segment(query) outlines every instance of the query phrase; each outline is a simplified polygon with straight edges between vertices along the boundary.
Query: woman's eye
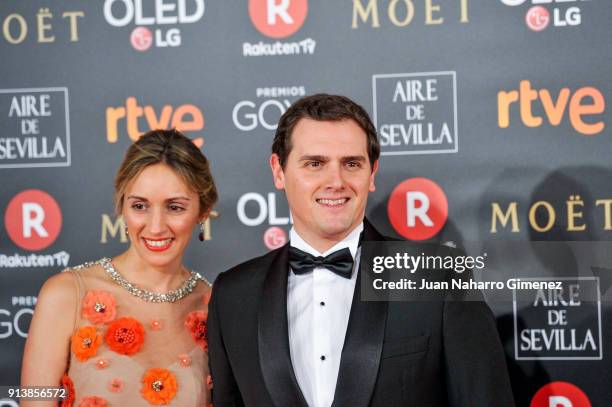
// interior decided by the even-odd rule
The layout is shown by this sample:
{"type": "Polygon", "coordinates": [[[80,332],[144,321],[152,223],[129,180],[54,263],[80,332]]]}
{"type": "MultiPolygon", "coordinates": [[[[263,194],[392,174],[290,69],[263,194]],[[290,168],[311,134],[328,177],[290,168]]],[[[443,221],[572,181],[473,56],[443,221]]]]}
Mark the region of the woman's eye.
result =
{"type": "Polygon", "coordinates": [[[144,204],[142,203],[133,203],[131,207],[136,210],[142,210],[146,208],[144,204]]]}
{"type": "Polygon", "coordinates": [[[184,210],[185,209],[181,206],[177,205],[172,204],[174,205],[169,205],[169,209],[176,212],[184,210]]]}

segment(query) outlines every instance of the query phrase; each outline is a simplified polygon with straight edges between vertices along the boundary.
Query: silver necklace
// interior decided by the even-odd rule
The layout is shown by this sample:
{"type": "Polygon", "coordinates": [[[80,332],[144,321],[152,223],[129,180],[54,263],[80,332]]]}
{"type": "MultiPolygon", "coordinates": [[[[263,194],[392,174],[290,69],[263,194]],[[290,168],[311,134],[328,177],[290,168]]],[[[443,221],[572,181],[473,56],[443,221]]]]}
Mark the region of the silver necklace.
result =
{"type": "Polygon", "coordinates": [[[199,280],[200,281],[208,282],[200,274],[194,271],[190,271],[190,277],[184,281],[182,285],[178,289],[169,291],[166,293],[157,293],[143,289],[127,281],[122,275],[117,272],[111,262],[110,258],[103,258],[98,261],[110,277],[119,285],[127,290],[131,294],[147,302],[159,303],[164,302],[176,302],[192,292],[199,280]]]}

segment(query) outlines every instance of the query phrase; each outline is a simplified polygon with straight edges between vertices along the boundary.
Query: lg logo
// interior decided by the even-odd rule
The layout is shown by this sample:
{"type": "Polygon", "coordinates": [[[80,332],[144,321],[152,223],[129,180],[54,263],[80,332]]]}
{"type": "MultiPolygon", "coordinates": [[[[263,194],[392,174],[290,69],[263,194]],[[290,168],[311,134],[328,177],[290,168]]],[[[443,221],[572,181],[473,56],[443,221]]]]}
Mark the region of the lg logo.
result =
{"type": "Polygon", "coordinates": [[[264,35],[269,37],[278,39],[287,37],[293,34],[299,30],[303,24],[306,18],[308,10],[308,4],[307,0],[249,0],[249,14],[256,29],[264,35]]]}
{"type": "Polygon", "coordinates": [[[531,402],[530,407],[591,407],[591,404],[588,398],[582,390],[573,384],[566,382],[557,381],[548,384],[542,387],[535,395],[531,402]]]}
{"type": "Polygon", "coordinates": [[[15,196],[9,203],[5,213],[5,225],[7,233],[13,242],[19,247],[26,250],[35,251],[41,250],[50,246],[57,238],[60,232],[62,223],[62,214],[59,206],[53,197],[44,191],[31,189],[23,191],[15,196]]]}
{"type": "Polygon", "coordinates": [[[448,203],[444,191],[434,182],[425,178],[412,178],[404,181],[395,188],[389,199],[387,208],[389,220],[398,234],[410,240],[424,240],[435,236],[445,225],[448,215],[448,203]]]}

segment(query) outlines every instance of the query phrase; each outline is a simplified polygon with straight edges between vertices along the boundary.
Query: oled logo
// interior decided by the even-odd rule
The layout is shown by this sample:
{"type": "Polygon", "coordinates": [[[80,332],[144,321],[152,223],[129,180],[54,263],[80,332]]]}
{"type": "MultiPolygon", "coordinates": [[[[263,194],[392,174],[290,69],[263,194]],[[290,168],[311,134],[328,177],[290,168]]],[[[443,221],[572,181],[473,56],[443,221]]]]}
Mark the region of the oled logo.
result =
{"type": "Polygon", "coordinates": [[[590,0],[500,0],[505,6],[520,6],[526,3],[533,5],[526,11],[525,18],[525,23],[527,27],[533,31],[538,32],[542,31],[551,25],[558,28],[578,26],[582,23],[581,7],[582,3],[590,0]]]}
{"type": "Polygon", "coordinates": [[[136,51],[145,51],[154,46],[158,48],[177,47],[182,44],[182,34],[179,26],[183,24],[191,24],[199,22],[203,17],[205,10],[205,0],[172,0],[144,2],[140,0],[105,0],[103,8],[104,17],[108,24],[114,27],[125,27],[133,22],[136,26],[130,34],[130,42],[136,51]]]}
{"type": "MultiPolygon", "coordinates": [[[[136,141],[145,131],[156,129],[167,129],[174,128],[182,132],[190,132],[203,130],[205,125],[204,117],[200,109],[196,106],[192,104],[187,104],[181,105],[175,108],[170,105],[165,105],[157,112],[153,106],[148,105],[140,106],[137,101],[136,97],[128,97],[125,102],[125,106],[109,107],[106,110],[106,137],[108,143],[116,143],[119,136],[119,129],[120,125],[125,125],[127,134],[132,141],[136,141]]],[[[201,137],[193,139],[194,144],[201,148],[205,140],[201,137]]]]}
{"type": "Polygon", "coordinates": [[[292,219],[285,199],[280,200],[280,208],[277,207],[278,193],[270,192],[265,195],[255,192],[249,192],[242,195],[238,200],[236,209],[238,218],[243,225],[251,227],[256,227],[264,224],[269,225],[263,235],[263,242],[268,249],[272,250],[282,246],[288,241],[287,233],[280,226],[286,226],[292,224],[292,219]]]}
{"type": "Polygon", "coordinates": [[[426,178],[410,178],[399,184],[392,192],[388,202],[387,211],[390,222],[397,233],[410,240],[424,240],[435,236],[444,226],[448,217],[448,202],[445,194],[441,187],[433,181],[426,178]]]}
{"type": "Polygon", "coordinates": [[[574,130],[580,134],[590,136],[599,134],[604,130],[605,124],[602,117],[605,110],[606,103],[603,95],[596,87],[582,87],[573,91],[568,88],[563,88],[556,94],[544,88],[539,90],[533,89],[530,80],[521,80],[518,90],[500,91],[497,96],[498,108],[498,127],[506,128],[510,127],[512,106],[518,110],[521,121],[527,127],[541,127],[546,119],[551,126],[560,126],[565,116],[574,130]],[[543,111],[543,117],[534,113],[534,107],[539,111],[543,111]]]}
{"type": "Polygon", "coordinates": [[[32,88],[30,89],[8,89],[0,90],[0,123],[4,131],[0,137],[0,168],[60,167],[65,166],[70,166],[70,134],[68,92],[67,88],[32,88]]]}
{"type": "Polygon", "coordinates": [[[235,105],[232,114],[232,119],[236,128],[245,132],[251,131],[261,127],[267,130],[276,130],[279,119],[291,104],[298,98],[306,95],[305,86],[288,86],[286,87],[264,87],[256,89],[256,100],[242,100],[235,105]]]}
{"type": "MultiPolygon", "coordinates": [[[[304,25],[308,12],[308,0],[249,0],[248,11],[253,25],[264,36],[277,40],[286,38],[296,33],[304,25]]],[[[309,38],[298,42],[283,42],[265,43],[261,41],[257,43],[243,43],[243,56],[265,56],[288,55],[313,54],[317,43],[309,38]]]]}
{"type": "Polygon", "coordinates": [[[458,152],[457,111],[456,72],[443,72],[387,74],[374,75],[372,79],[373,95],[373,119],[379,134],[382,155],[396,155],[454,153],[458,152]]]}
{"type": "Polygon", "coordinates": [[[601,320],[601,307],[599,277],[553,277],[532,279],[537,281],[550,280],[560,281],[562,285],[561,289],[515,290],[513,294],[515,337],[515,360],[599,360],[603,359],[601,320]]]}
{"type": "Polygon", "coordinates": [[[22,249],[36,251],[44,249],[50,246],[58,237],[61,229],[62,221],[62,214],[59,206],[53,197],[44,191],[38,190],[25,190],[13,197],[8,206],[5,213],[5,225],[8,235],[15,244],[22,249]]]}
{"type": "Polygon", "coordinates": [[[591,403],[585,393],[578,387],[568,382],[556,381],[543,386],[534,396],[530,404],[530,407],[591,407],[591,403]]]}

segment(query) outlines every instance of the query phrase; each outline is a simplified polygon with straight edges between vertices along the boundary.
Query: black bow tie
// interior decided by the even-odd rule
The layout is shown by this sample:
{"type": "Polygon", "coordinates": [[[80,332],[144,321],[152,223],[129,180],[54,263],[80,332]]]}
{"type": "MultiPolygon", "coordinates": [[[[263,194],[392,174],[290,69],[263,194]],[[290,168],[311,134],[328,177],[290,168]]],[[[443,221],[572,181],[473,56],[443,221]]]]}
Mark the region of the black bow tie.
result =
{"type": "Polygon", "coordinates": [[[295,247],[289,246],[289,263],[291,268],[296,275],[299,275],[311,272],[315,267],[323,267],[342,277],[349,279],[351,278],[354,260],[349,249],[345,248],[334,252],[324,257],[320,256],[316,257],[295,247]]]}

